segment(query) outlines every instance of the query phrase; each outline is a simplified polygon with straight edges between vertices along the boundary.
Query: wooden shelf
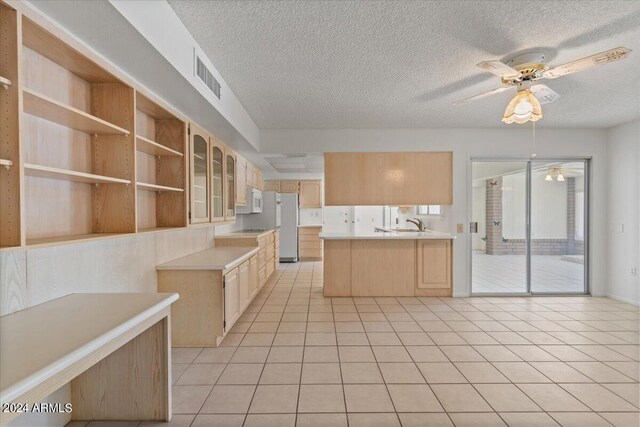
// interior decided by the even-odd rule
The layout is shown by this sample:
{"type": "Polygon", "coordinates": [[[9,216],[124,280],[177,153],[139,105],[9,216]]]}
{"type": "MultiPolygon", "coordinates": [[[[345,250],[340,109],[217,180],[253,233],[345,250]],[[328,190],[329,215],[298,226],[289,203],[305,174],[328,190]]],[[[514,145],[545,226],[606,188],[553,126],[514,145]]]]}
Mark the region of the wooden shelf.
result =
{"type": "Polygon", "coordinates": [[[137,188],[141,190],[150,191],[164,191],[183,192],[184,190],[180,188],[171,187],[154,184],[139,182],[137,184],[137,188]]]}
{"type": "Polygon", "coordinates": [[[25,175],[61,180],[94,184],[131,184],[130,180],[116,178],[91,174],[87,173],[39,165],[24,163],[25,175]]]}
{"type": "Polygon", "coordinates": [[[0,85],[4,87],[4,89],[8,89],[8,87],[12,84],[11,80],[8,79],[2,76],[0,76],[0,85]]]}
{"type": "Polygon", "coordinates": [[[13,167],[13,162],[11,160],[5,159],[0,159],[0,166],[5,166],[3,167],[10,168],[12,165],[13,167]]]}
{"type": "Polygon", "coordinates": [[[64,104],[30,89],[25,88],[23,91],[24,97],[24,112],[68,127],[83,132],[91,134],[123,135],[127,135],[131,132],[76,108],[64,104]]]}
{"type": "Polygon", "coordinates": [[[132,233],[88,233],[90,234],[70,235],[56,236],[52,237],[38,238],[27,239],[26,244],[28,246],[44,246],[78,242],[78,241],[102,239],[112,237],[123,236],[132,233]]]}
{"type": "Polygon", "coordinates": [[[167,147],[149,139],[139,135],[136,135],[137,150],[153,156],[172,156],[183,157],[183,154],[177,151],[167,147]]]}

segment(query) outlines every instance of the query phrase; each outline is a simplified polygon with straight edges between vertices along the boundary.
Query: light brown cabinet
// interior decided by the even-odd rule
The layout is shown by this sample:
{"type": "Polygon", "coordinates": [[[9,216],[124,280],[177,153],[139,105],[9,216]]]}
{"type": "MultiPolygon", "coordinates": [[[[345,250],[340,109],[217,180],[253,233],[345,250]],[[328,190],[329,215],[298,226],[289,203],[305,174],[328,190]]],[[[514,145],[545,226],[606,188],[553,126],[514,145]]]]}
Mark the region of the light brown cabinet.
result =
{"type": "Polygon", "coordinates": [[[322,186],[322,180],[305,180],[299,182],[299,208],[322,208],[322,199],[323,195],[322,186]]]}
{"type": "Polygon", "coordinates": [[[325,153],[325,205],[330,206],[371,205],[388,205],[392,206],[433,204],[438,205],[449,205],[453,203],[452,152],[369,152],[365,153],[325,153]]]}
{"type": "Polygon", "coordinates": [[[224,209],[224,170],[225,148],[223,144],[222,144],[214,138],[212,138],[211,149],[211,218],[212,222],[224,221],[225,214],[224,209]]]}
{"type": "Polygon", "coordinates": [[[299,255],[300,260],[322,260],[323,242],[320,238],[319,235],[322,229],[321,227],[298,227],[299,255]]]}
{"type": "Polygon", "coordinates": [[[225,334],[231,329],[239,317],[241,312],[240,303],[239,274],[239,268],[235,268],[224,275],[223,281],[224,301],[224,328],[225,334]]]}
{"type": "Polygon", "coordinates": [[[228,151],[226,154],[225,173],[226,187],[225,186],[226,193],[225,197],[226,201],[226,205],[225,220],[227,221],[236,219],[236,194],[237,190],[236,185],[236,157],[232,152],[228,151]]]}
{"type": "Polygon", "coordinates": [[[236,159],[236,177],[237,181],[236,186],[236,197],[235,201],[236,205],[241,206],[246,206],[247,182],[248,182],[247,177],[248,171],[247,166],[247,162],[244,158],[237,154],[236,159]]]}
{"type": "Polygon", "coordinates": [[[259,289],[262,287],[274,272],[279,261],[279,256],[277,253],[279,250],[279,231],[271,231],[253,238],[245,237],[235,237],[232,235],[216,236],[216,246],[224,247],[231,246],[251,246],[258,247],[258,252],[256,256],[258,284],[259,289]]]}
{"type": "Polygon", "coordinates": [[[252,300],[257,294],[260,288],[259,283],[259,276],[258,255],[256,254],[251,257],[249,261],[249,299],[252,300]]]}
{"type": "Polygon", "coordinates": [[[191,223],[201,223],[210,221],[209,207],[210,177],[209,158],[210,154],[210,136],[202,129],[194,124],[190,124],[190,150],[191,156],[190,160],[191,182],[191,223]]]}
{"type": "Polygon", "coordinates": [[[325,240],[324,245],[324,295],[328,297],[333,296],[450,296],[452,291],[451,252],[451,240],[439,239],[412,240],[404,239],[392,239],[348,240],[325,240]]]}
{"type": "Polygon", "coordinates": [[[299,181],[295,180],[283,180],[285,181],[280,181],[280,192],[283,193],[298,193],[299,189],[299,181]]]}
{"type": "Polygon", "coordinates": [[[264,185],[265,191],[271,191],[280,192],[280,181],[268,180],[266,180],[264,185]]]}
{"type": "Polygon", "coordinates": [[[450,295],[452,286],[451,279],[451,242],[447,240],[417,240],[417,277],[415,294],[432,296],[434,295],[443,296],[450,295]]]}

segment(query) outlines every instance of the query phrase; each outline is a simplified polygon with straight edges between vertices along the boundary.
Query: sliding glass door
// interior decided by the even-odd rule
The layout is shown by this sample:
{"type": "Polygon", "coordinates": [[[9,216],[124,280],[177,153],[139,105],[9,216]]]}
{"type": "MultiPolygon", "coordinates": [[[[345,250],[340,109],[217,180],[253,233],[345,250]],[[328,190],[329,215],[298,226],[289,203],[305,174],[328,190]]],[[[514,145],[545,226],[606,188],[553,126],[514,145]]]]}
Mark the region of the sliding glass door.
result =
{"type": "Polygon", "coordinates": [[[587,261],[585,256],[588,239],[588,160],[575,160],[549,159],[532,161],[526,160],[489,160],[473,159],[472,164],[472,226],[477,232],[471,234],[472,294],[514,295],[523,294],[566,294],[587,292],[587,261]]]}

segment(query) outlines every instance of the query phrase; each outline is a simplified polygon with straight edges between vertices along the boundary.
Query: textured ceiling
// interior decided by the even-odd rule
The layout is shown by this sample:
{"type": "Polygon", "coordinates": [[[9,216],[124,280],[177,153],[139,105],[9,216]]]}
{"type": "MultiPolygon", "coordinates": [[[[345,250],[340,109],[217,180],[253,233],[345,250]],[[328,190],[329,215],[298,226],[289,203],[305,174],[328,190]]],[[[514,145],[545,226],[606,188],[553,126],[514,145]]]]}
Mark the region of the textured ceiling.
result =
{"type": "Polygon", "coordinates": [[[454,100],[499,87],[498,78],[475,67],[481,60],[508,59],[516,53],[533,50],[543,52],[552,66],[619,46],[625,46],[636,51],[626,60],[581,73],[544,82],[562,96],[557,102],[543,106],[545,117],[538,125],[552,127],[608,127],[640,117],[638,70],[640,66],[640,1],[567,2],[471,1],[411,2],[299,1],[168,1],[215,65],[260,128],[413,128],[436,127],[501,127],[500,118],[512,92],[504,93],[461,106],[452,106],[454,100]]]}

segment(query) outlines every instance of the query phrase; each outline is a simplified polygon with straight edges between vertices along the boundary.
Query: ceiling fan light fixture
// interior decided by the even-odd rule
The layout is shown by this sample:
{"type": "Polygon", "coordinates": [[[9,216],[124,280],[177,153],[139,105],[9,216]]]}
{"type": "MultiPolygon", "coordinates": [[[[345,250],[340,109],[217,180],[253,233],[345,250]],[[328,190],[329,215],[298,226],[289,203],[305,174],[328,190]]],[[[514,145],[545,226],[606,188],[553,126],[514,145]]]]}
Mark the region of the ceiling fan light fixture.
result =
{"type": "Polygon", "coordinates": [[[524,123],[528,121],[537,121],[543,117],[540,103],[533,93],[529,89],[525,89],[518,92],[514,98],[509,103],[506,108],[502,121],[505,123],[524,123]]]}

